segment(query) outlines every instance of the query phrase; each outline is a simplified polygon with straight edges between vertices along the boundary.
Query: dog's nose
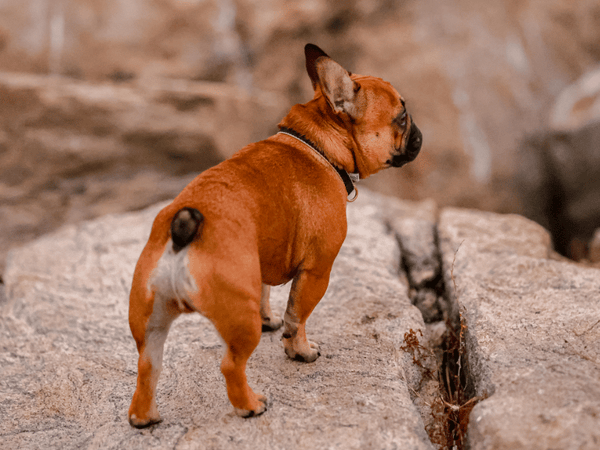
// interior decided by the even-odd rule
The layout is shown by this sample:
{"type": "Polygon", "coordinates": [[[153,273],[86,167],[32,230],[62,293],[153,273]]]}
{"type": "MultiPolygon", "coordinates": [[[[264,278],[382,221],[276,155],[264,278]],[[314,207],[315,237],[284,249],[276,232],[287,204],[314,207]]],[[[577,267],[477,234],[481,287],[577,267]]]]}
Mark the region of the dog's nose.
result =
{"type": "Polygon", "coordinates": [[[406,148],[407,155],[412,156],[411,161],[415,159],[419,152],[421,148],[422,144],[422,134],[418,127],[417,127],[414,122],[411,125],[409,137],[407,145],[407,150],[406,148]]]}
{"type": "Polygon", "coordinates": [[[413,122],[410,129],[409,136],[404,154],[393,155],[392,159],[388,162],[391,166],[396,167],[401,167],[406,164],[412,161],[416,158],[420,151],[422,144],[422,134],[418,128],[413,122]]]}

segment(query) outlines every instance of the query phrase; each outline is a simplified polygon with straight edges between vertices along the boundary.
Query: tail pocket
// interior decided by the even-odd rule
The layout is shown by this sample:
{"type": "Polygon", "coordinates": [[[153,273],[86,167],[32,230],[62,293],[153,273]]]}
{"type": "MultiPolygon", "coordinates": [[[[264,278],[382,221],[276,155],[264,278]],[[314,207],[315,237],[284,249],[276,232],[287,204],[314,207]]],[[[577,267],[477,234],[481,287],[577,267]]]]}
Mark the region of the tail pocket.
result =
{"type": "Polygon", "coordinates": [[[173,251],[177,253],[192,242],[195,238],[201,234],[201,230],[204,219],[203,216],[197,209],[186,207],[178,211],[173,218],[171,225],[171,237],[173,244],[173,251]]]}

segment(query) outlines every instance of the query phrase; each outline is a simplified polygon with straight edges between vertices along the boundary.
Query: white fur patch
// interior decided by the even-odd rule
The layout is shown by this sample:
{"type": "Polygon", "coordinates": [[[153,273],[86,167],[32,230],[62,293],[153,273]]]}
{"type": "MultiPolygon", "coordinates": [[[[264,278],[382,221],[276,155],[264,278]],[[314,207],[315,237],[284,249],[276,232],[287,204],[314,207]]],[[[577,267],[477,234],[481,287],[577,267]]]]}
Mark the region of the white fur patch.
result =
{"type": "Polygon", "coordinates": [[[176,301],[181,311],[186,310],[186,305],[191,308],[190,293],[198,293],[198,288],[189,270],[189,261],[188,254],[189,246],[176,253],[173,250],[171,241],[169,241],[165,250],[151,276],[148,283],[148,289],[155,292],[156,295],[166,300],[172,299],[176,301]]]}

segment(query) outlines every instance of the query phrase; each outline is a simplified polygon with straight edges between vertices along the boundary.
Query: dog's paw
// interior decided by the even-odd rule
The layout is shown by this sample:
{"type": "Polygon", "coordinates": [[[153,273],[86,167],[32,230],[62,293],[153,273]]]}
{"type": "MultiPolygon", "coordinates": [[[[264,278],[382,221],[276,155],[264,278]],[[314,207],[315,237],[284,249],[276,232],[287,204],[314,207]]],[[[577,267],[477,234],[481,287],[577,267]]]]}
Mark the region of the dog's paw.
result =
{"type": "Polygon", "coordinates": [[[234,408],[237,415],[244,418],[249,418],[259,416],[267,410],[267,399],[264,395],[257,394],[258,407],[249,410],[247,409],[234,408]]]}
{"type": "Polygon", "coordinates": [[[155,424],[159,423],[163,420],[159,417],[142,419],[138,418],[135,414],[131,414],[128,419],[130,424],[130,425],[134,427],[139,429],[148,427],[155,424]]]}
{"type": "Polygon", "coordinates": [[[262,331],[267,332],[275,331],[282,327],[283,323],[283,322],[282,318],[277,315],[274,314],[269,317],[266,317],[262,319],[262,331]]]}
{"type": "Polygon", "coordinates": [[[303,346],[307,348],[298,349],[294,348],[284,339],[284,346],[286,354],[292,359],[303,362],[310,363],[315,361],[320,355],[320,350],[319,345],[311,341],[307,341],[308,346],[303,346]]]}

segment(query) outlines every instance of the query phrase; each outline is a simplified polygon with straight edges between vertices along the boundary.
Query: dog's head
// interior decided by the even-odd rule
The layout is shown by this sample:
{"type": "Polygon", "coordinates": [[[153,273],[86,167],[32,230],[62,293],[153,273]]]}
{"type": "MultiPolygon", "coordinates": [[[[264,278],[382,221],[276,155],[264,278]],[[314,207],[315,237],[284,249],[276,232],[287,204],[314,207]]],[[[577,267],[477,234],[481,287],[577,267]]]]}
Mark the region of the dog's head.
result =
{"type": "Polygon", "coordinates": [[[307,44],[305,48],[306,67],[315,91],[315,98],[323,95],[334,114],[343,122],[353,141],[357,167],[362,179],[387,167],[400,167],[414,160],[419,153],[422,143],[422,135],[407,110],[404,100],[391,84],[375,77],[351,74],[314,44],[307,44]]]}

